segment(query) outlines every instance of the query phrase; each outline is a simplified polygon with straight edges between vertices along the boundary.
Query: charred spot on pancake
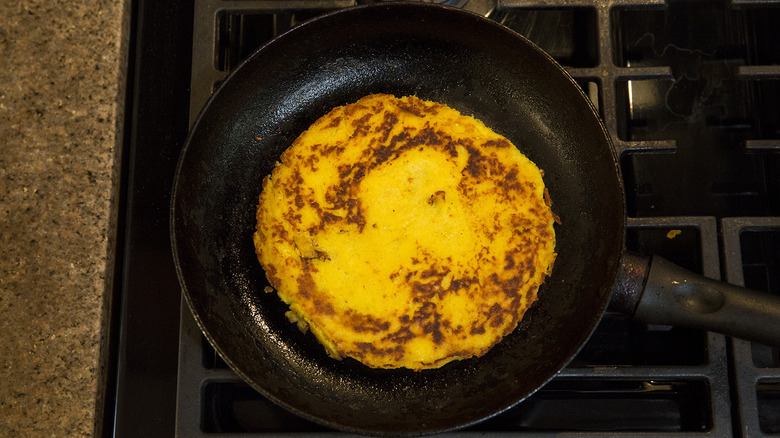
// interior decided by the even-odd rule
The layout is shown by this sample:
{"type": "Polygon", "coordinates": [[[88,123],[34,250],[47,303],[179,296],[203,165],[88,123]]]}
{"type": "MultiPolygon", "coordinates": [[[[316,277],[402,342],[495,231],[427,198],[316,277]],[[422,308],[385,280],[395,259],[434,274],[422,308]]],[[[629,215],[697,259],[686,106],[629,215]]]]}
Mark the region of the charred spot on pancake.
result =
{"type": "Polygon", "coordinates": [[[440,204],[446,201],[446,192],[442,190],[439,190],[432,194],[428,201],[429,205],[435,205],[440,204]]]}
{"type": "Polygon", "coordinates": [[[439,367],[451,361],[481,356],[517,327],[525,312],[537,298],[537,290],[551,270],[555,255],[554,223],[561,223],[551,210],[552,203],[539,170],[513,144],[478,121],[440,103],[425,101],[412,96],[370,95],[353,104],[334,108],[294,141],[270,176],[263,177],[254,242],[257,255],[276,294],[289,305],[288,320],[317,337],[332,358],[351,357],[370,367],[423,369],[439,367]]]}

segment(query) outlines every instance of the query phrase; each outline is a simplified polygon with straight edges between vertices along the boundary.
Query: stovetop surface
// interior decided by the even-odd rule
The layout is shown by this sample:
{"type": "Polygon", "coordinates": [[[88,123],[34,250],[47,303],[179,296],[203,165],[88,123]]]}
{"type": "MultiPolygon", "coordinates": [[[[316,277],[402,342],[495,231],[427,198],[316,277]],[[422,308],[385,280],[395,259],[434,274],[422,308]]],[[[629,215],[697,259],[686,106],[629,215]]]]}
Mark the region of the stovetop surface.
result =
{"type": "MultiPolygon", "coordinates": [[[[641,254],[658,254],[696,273],[780,295],[780,82],[780,4],[763,0],[701,1],[596,0],[471,2],[460,0],[445,3],[478,11],[530,38],[564,66],[595,104],[615,144],[626,189],[628,224],[626,247],[641,254]]],[[[137,2],[134,6],[134,45],[124,167],[120,265],[113,319],[113,408],[105,416],[117,436],[207,436],[238,432],[252,436],[281,433],[311,435],[333,431],[302,419],[272,404],[239,379],[205,341],[186,306],[182,306],[168,239],[168,211],[174,168],[190,123],[215,87],[238,62],[267,40],[305,20],[325,12],[357,4],[353,1],[196,0],[193,4],[137,2]]],[[[556,435],[563,433],[631,436],[681,433],[714,436],[768,436],[780,434],[780,362],[777,349],[698,330],[643,325],[609,312],[581,352],[554,380],[517,407],[455,435],[509,434],[556,435]]]]}

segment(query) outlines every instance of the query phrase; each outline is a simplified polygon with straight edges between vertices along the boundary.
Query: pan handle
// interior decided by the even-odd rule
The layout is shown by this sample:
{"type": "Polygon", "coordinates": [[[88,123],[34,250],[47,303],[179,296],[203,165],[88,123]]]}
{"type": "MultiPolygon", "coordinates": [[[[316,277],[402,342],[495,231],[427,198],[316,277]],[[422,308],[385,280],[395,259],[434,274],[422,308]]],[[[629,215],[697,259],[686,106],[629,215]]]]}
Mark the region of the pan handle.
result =
{"type": "Polygon", "coordinates": [[[609,309],[633,314],[635,320],[647,323],[680,326],[708,330],[773,346],[780,346],[780,297],[717,281],[688,271],[659,256],[648,258],[625,252],[609,309]]]}

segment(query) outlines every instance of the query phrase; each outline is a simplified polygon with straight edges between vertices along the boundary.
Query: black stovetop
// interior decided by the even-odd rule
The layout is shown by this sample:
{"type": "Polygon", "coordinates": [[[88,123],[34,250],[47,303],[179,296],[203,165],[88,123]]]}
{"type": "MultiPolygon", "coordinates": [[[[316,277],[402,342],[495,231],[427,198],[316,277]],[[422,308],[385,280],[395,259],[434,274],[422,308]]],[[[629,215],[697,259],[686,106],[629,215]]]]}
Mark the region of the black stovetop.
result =
{"type": "MultiPolygon", "coordinates": [[[[449,5],[479,10],[531,39],[564,65],[595,103],[614,141],[624,179],[629,220],[626,247],[642,254],[658,254],[704,275],[780,295],[780,32],[780,4],[764,0],[698,1],[608,0],[524,0],[484,1],[446,0],[449,5]]],[[[182,300],[169,246],[168,212],[174,169],[191,120],[226,73],[264,41],[306,19],[357,2],[349,0],[211,0],[152,2],[138,1],[133,5],[133,37],[123,169],[117,278],[112,311],[112,343],[105,436],[202,436],[233,432],[254,436],[280,433],[313,435],[329,431],[278,408],[243,383],[223,362],[203,338],[182,300]]],[[[766,436],[780,434],[780,360],[777,349],[696,330],[637,324],[621,316],[607,314],[584,349],[558,377],[519,406],[456,435],[509,434],[551,435],[584,433],[625,436],[683,433],[712,436],[766,436]]]]}

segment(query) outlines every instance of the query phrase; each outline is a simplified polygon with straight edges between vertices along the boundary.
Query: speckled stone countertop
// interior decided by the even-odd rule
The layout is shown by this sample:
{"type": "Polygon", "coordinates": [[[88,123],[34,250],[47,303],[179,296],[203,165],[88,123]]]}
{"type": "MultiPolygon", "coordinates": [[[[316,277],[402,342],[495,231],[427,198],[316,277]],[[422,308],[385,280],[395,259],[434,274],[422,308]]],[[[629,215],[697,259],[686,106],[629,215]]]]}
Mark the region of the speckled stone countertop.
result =
{"type": "Polygon", "coordinates": [[[114,209],[124,98],[129,0],[50,0],[0,1],[0,436],[93,436],[100,428],[103,386],[104,323],[112,268],[115,213],[114,209]]]}

